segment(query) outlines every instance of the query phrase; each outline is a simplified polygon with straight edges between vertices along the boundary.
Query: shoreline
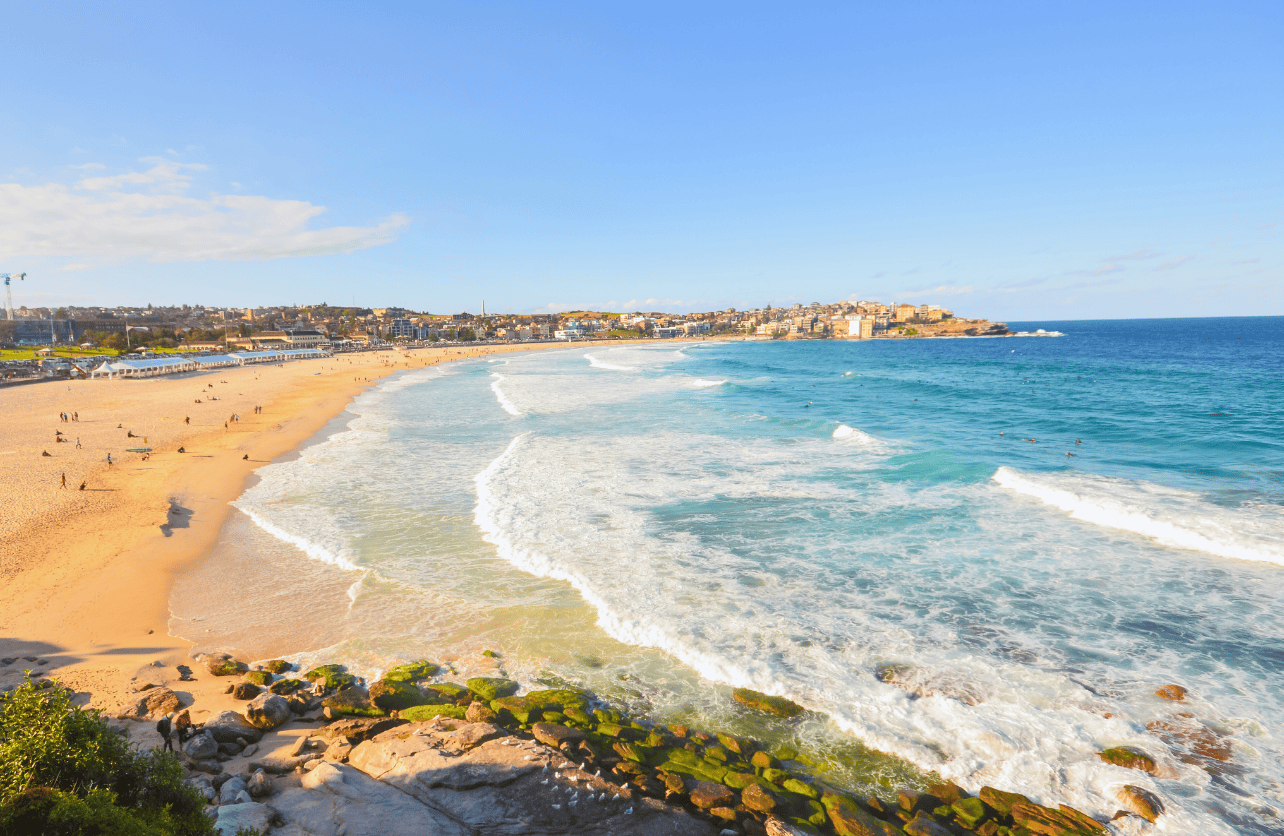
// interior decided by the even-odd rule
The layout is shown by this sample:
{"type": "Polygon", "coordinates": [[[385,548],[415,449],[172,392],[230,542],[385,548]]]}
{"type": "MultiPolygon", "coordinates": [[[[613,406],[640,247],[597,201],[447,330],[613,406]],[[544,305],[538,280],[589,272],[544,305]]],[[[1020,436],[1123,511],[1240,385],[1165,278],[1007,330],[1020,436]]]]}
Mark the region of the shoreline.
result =
{"type": "Polygon", "coordinates": [[[447,362],[515,351],[571,348],[575,346],[539,344],[395,350],[336,356],[275,366],[250,366],[141,380],[48,382],[45,386],[0,390],[10,420],[0,431],[0,500],[10,512],[0,524],[0,657],[40,656],[47,671],[83,695],[81,699],[108,709],[143,669],[184,664],[194,643],[169,635],[169,599],[174,580],[209,556],[238,498],[258,468],[296,452],[350,407],[356,397],[390,376],[447,362]],[[147,461],[124,450],[143,441],[154,450],[147,461]],[[49,437],[57,429],[71,440],[60,444],[49,437]],[[79,421],[61,422],[62,412],[79,413],[79,421]],[[67,490],[60,488],[61,474],[66,474],[67,490]]]}

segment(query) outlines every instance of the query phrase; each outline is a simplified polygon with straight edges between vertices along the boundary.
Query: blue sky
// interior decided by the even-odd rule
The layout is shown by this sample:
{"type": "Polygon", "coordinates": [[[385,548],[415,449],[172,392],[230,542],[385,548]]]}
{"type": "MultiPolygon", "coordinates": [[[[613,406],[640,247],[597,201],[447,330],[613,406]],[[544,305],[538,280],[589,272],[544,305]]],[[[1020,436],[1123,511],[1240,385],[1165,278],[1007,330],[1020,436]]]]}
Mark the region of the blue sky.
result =
{"type": "Polygon", "coordinates": [[[1284,3],[1058,3],[1022,2],[668,3],[230,3],[8,4],[0,116],[0,270],[31,274],[14,292],[17,305],[206,303],[235,306],[322,302],[451,310],[541,311],[577,308],[695,310],[859,298],[944,304],[960,315],[1012,320],[1284,313],[1284,3]]]}

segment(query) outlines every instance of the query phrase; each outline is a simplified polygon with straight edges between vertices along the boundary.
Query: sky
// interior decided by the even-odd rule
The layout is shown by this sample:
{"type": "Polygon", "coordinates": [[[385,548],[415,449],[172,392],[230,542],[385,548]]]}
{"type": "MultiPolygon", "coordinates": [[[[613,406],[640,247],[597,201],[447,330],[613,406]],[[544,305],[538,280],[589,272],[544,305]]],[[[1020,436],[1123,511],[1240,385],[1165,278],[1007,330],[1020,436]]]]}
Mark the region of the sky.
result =
{"type": "Polygon", "coordinates": [[[15,305],[328,304],[456,312],[542,312],[578,309],[690,311],[859,299],[944,305],[960,316],[1023,320],[1284,314],[1284,3],[847,1],[826,3],[685,2],[143,3],[115,3],[7,3],[0,105],[0,272],[29,273],[14,289],[15,305]]]}

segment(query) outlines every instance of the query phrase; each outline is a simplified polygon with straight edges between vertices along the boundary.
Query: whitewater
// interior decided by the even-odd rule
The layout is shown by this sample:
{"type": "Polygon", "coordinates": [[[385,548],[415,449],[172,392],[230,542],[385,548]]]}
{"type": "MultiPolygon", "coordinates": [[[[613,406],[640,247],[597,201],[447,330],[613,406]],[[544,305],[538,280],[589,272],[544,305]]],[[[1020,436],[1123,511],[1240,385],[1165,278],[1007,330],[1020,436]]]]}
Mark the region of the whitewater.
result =
{"type": "Polygon", "coordinates": [[[764,739],[823,753],[830,779],[874,792],[913,765],[974,789],[987,784],[1110,818],[1126,782],[1154,790],[1169,809],[1155,833],[1278,833],[1284,803],[1284,339],[1284,320],[1260,319],[1019,324],[1060,334],[1056,339],[946,341],[639,344],[609,351],[515,354],[499,367],[483,361],[455,364],[449,373],[406,375],[372,390],[298,455],[265,467],[243,496],[210,564],[177,585],[173,629],[201,641],[251,647],[273,624],[245,623],[249,608],[269,608],[281,631],[305,621],[290,658],[341,661],[368,673],[411,658],[449,659],[461,675],[488,672],[481,649],[500,650],[508,673],[529,684],[579,683],[651,720],[740,728],[764,739]],[[735,686],[786,696],[819,712],[820,720],[752,725],[729,696],[735,686]],[[202,597],[203,582],[217,572],[275,577],[272,593],[230,602],[202,597]],[[1104,764],[1095,753],[1114,745],[1141,748],[1157,761],[1155,776],[1104,764]],[[1155,696],[1168,683],[1190,690],[1181,704],[1155,696]]]}

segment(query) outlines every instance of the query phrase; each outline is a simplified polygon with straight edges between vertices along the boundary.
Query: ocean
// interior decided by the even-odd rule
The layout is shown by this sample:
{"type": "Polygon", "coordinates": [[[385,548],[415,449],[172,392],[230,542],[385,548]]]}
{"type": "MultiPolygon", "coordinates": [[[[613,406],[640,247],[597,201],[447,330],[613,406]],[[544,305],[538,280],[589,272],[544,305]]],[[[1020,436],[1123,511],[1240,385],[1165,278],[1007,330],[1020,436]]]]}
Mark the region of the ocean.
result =
{"type": "Polygon", "coordinates": [[[825,780],[871,793],[910,779],[909,763],[975,790],[986,784],[1109,817],[1125,782],[1153,789],[1167,806],[1162,833],[1263,834],[1284,831],[1284,317],[1013,323],[1060,336],[888,341],[694,342],[572,347],[447,364],[386,379],[296,454],[264,467],[236,505],[213,556],[175,586],[170,630],[205,647],[235,647],[252,657],[345,663],[366,676],[418,657],[449,663],[448,680],[500,671],[524,682],[580,684],[650,720],[740,731],[811,752],[825,780]],[[745,716],[730,696],[733,686],[784,695],[816,711],[793,723],[745,716]],[[1095,753],[1112,746],[1136,746],[1155,758],[1156,776],[1104,764],[1095,753]],[[1155,695],[1168,683],[1189,689],[1181,703],[1155,695]]]}

